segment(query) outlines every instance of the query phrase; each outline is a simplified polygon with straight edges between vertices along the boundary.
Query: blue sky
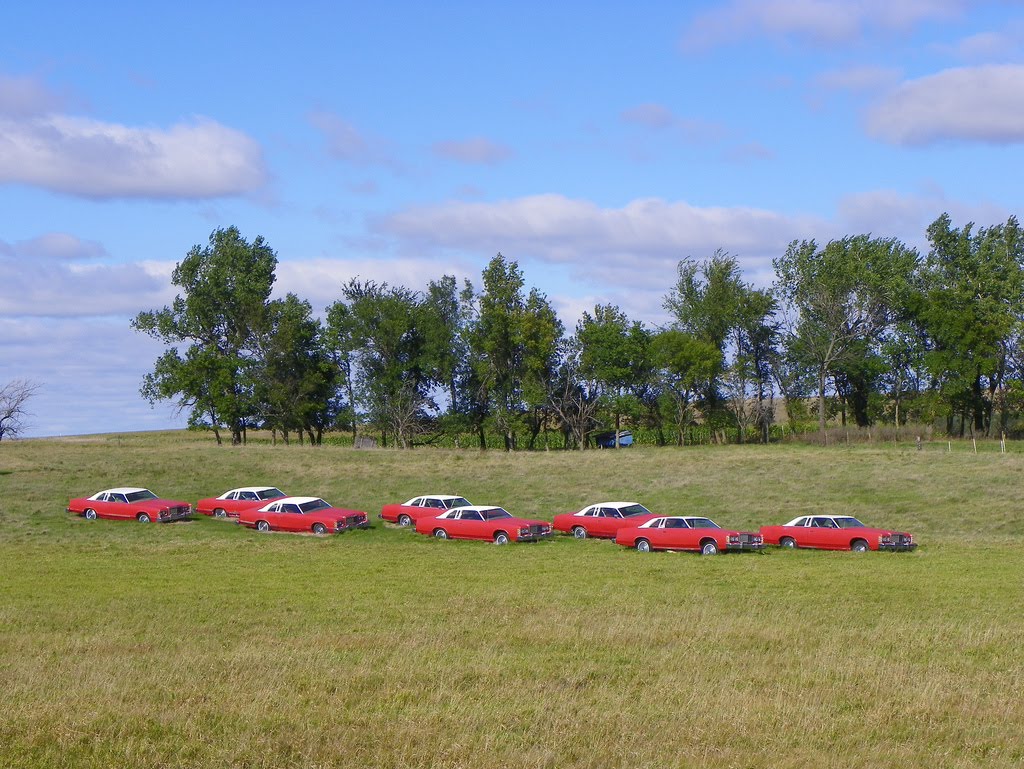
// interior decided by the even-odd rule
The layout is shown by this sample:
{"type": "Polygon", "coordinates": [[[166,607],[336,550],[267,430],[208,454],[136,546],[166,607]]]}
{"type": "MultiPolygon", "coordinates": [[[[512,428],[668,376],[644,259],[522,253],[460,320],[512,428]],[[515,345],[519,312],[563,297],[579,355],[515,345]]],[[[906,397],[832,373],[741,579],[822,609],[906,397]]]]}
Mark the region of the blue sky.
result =
{"type": "Polygon", "coordinates": [[[719,247],[735,255],[752,283],[771,283],[771,263],[794,238],[835,238],[868,231],[925,249],[924,228],[946,210],[956,223],[996,224],[1020,212],[1024,129],[1024,2],[955,0],[729,0],[675,3],[267,3],[206,3],[200,12],[185,5],[20,3],[0,13],[0,383],[24,377],[43,385],[32,403],[29,436],[151,429],[184,425],[169,406],[149,407],[137,390],[162,348],[128,327],[136,312],[170,304],[172,266],[218,227],[237,225],[248,240],[262,234],[279,255],[277,294],[294,291],[321,312],[355,275],[419,289],[445,273],[474,280],[497,251],[519,262],[528,284],[546,292],[569,327],[594,303],[611,302],[653,326],[668,322],[661,305],[683,257],[707,258],[719,247]]]}

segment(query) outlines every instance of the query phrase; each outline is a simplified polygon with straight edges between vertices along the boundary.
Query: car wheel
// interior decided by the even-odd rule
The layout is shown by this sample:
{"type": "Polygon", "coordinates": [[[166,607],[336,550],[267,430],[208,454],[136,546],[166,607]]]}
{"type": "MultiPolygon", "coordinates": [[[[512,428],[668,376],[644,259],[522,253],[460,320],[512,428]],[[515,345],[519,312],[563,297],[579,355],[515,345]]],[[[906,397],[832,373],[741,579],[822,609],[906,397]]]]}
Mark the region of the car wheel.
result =
{"type": "Polygon", "coordinates": [[[224,518],[228,516],[225,510],[221,508],[216,508],[214,511],[214,517],[219,518],[224,518]]]}
{"type": "Polygon", "coordinates": [[[719,552],[719,548],[717,544],[713,541],[705,541],[701,546],[701,555],[717,555],[719,552]]]}
{"type": "Polygon", "coordinates": [[[148,523],[152,520],[149,514],[145,513],[141,513],[137,515],[137,520],[141,523],[148,523]]]}
{"type": "Polygon", "coordinates": [[[322,523],[318,522],[313,524],[312,529],[313,533],[320,535],[327,533],[327,527],[322,523]]]}
{"type": "Polygon", "coordinates": [[[572,535],[577,539],[584,539],[588,537],[588,534],[585,528],[581,526],[576,526],[572,528],[572,535]]]}
{"type": "Polygon", "coordinates": [[[498,545],[507,545],[510,541],[509,535],[505,532],[498,532],[494,537],[494,543],[498,545]]]}
{"type": "Polygon", "coordinates": [[[866,552],[870,549],[868,544],[866,540],[860,539],[855,539],[851,544],[851,551],[856,552],[866,552]]]}
{"type": "Polygon", "coordinates": [[[443,529],[437,529],[433,532],[433,536],[438,539],[448,539],[448,533],[443,529]]]}
{"type": "Polygon", "coordinates": [[[256,527],[258,531],[263,532],[269,532],[271,529],[269,522],[261,520],[257,522],[256,527]]]}
{"type": "Polygon", "coordinates": [[[652,551],[652,549],[649,541],[642,538],[638,539],[635,545],[636,549],[640,552],[648,553],[652,551]]]}
{"type": "Polygon", "coordinates": [[[406,514],[401,514],[398,519],[398,524],[403,527],[408,527],[412,525],[412,520],[410,516],[406,514]]]}
{"type": "Polygon", "coordinates": [[[790,537],[784,537],[780,539],[780,546],[785,548],[794,549],[796,548],[796,543],[794,539],[790,537]]]}
{"type": "Polygon", "coordinates": [[[97,514],[95,510],[90,508],[86,508],[84,512],[85,519],[90,520],[97,520],[97,514]]]}

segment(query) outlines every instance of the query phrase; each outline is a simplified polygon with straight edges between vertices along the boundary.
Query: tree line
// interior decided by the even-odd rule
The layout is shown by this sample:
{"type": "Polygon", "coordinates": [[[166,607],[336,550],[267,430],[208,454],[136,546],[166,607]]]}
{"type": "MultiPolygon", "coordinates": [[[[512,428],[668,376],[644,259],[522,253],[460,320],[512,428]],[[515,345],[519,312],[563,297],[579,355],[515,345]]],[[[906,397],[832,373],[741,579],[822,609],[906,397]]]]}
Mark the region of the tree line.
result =
{"type": "Polygon", "coordinates": [[[771,287],[756,287],[744,278],[736,257],[721,250],[703,259],[683,258],[662,302],[672,321],[652,329],[610,304],[598,304],[567,331],[545,294],[526,285],[517,263],[498,253],[482,272],[480,288],[445,274],[421,290],[353,277],[320,319],[308,302],[293,294],[271,300],[278,257],[261,236],[248,243],[234,226],[213,231],[206,246],[194,246],[172,272],[172,283],[181,290],[170,307],[138,314],[131,325],[168,345],[144,380],[141,394],[150,401],[173,400],[194,425],[241,444],[251,428],[271,429],[277,437],[321,442],[326,431],[370,432],[386,445],[406,447],[440,440],[485,448],[495,439],[507,450],[548,446],[586,448],[598,430],[642,429],[659,444],[684,444],[694,425],[701,425],[713,440],[768,441],[774,424],[782,420],[795,430],[824,430],[827,424],[942,424],[950,435],[986,435],[1009,430],[1024,404],[1024,244],[1016,218],[990,227],[955,226],[945,213],[927,228],[928,251],[924,255],[895,239],[856,234],[820,245],[814,240],[793,241],[773,263],[775,279],[771,287]]]}

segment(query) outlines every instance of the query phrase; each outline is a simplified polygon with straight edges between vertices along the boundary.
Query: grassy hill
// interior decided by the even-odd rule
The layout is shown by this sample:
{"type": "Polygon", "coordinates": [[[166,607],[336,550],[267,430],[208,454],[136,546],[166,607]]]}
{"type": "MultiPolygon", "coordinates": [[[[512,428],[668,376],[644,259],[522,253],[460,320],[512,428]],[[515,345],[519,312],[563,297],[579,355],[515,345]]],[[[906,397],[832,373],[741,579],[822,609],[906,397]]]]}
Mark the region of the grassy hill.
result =
{"type": "Polygon", "coordinates": [[[1024,455],[931,447],[715,447],[511,455],[448,450],[383,451],[260,445],[231,449],[191,432],[0,443],[0,692],[0,764],[16,766],[575,767],[689,766],[800,767],[1017,767],[1024,761],[1024,720],[1023,520],[1015,485],[1024,470],[1024,455]],[[705,513],[727,527],[752,528],[812,511],[834,511],[913,531],[923,546],[911,554],[780,551],[707,558],[686,554],[639,554],[606,542],[569,540],[500,548],[482,543],[439,542],[387,526],[325,538],[254,532],[211,518],[166,526],[82,520],[63,512],[69,498],[114,485],[137,484],[189,502],[238,485],[263,482],[370,511],[421,493],[455,491],[478,503],[500,503],[514,513],[547,518],[601,499],[637,499],[656,511],[705,513]]]}

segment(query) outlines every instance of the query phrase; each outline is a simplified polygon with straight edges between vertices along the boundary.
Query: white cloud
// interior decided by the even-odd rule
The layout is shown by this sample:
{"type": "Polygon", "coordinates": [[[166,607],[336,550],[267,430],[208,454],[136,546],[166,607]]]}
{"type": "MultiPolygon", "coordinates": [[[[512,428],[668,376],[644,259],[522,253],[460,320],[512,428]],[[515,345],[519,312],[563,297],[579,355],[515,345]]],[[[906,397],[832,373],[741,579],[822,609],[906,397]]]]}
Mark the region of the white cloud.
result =
{"type": "Polygon", "coordinates": [[[208,119],[200,118],[165,129],[132,127],[77,117],[52,114],[22,119],[0,118],[0,183],[19,183],[86,198],[208,198],[237,195],[255,191],[266,183],[267,175],[260,145],[247,135],[208,119]]]}
{"type": "Polygon", "coordinates": [[[317,258],[283,261],[278,264],[274,296],[284,296],[289,291],[310,302],[315,312],[320,312],[328,305],[342,298],[342,286],[351,279],[369,280],[419,291],[425,290],[430,282],[448,274],[455,275],[461,285],[462,278],[479,279],[479,271],[460,260],[440,261],[427,256],[420,258],[357,259],[317,258]]]}
{"type": "Polygon", "coordinates": [[[468,164],[479,165],[495,165],[509,159],[513,154],[512,150],[508,147],[483,137],[475,137],[466,140],[440,141],[433,144],[432,150],[436,156],[468,164]]]}
{"type": "Polygon", "coordinates": [[[733,0],[696,16],[682,36],[683,50],[704,50],[720,44],[731,43],[751,37],[766,37],[771,39],[805,41],[820,45],[855,42],[869,30],[878,29],[887,32],[904,31],[923,21],[955,18],[967,5],[966,0],[908,0],[900,2],[889,0],[733,0]]]}
{"type": "MultiPolygon", "coordinates": [[[[824,225],[810,217],[792,217],[761,209],[741,207],[696,207],[684,202],[670,202],[655,198],[634,200],[622,208],[602,208],[591,202],[546,194],[493,203],[451,202],[436,206],[413,208],[370,222],[378,232],[402,239],[412,251],[444,250],[492,255],[499,251],[513,257],[525,257],[572,266],[588,282],[607,278],[620,285],[649,284],[648,267],[660,272],[686,256],[702,257],[722,248],[741,256],[777,255],[792,238],[813,237],[824,225]]],[[[653,280],[664,281],[660,274],[653,280]]]]}
{"type": "Polygon", "coordinates": [[[0,117],[21,118],[46,114],[63,107],[64,99],[56,94],[38,79],[31,77],[0,74],[0,117]]]}
{"type": "Polygon", "coordinates": [[[163,346],[147,337],[131,330],[126,320],[103,318],[0,318],[0,383],[15,378],[27,378],[41,384],[41,389],[29,404],[30,416],[26,437],[158,429],[185,425],[185,418],[174,416],[172,407],[166,404],[153,408],[138,395],[143,376],[150,371],[163,346]]]}
{"type": "Polygon", "coordinates": [[[878,66],[860,66],[825,72],[819,75],[815,80],[815,85],[819,88],[826,91],[842,91],[857,92],[872,91],[898,83],[902,72],[897,69],[878,66]]]}
{"type": "Polygon", "coordinates": [[[146,262],[123,264],[92,264],[79,261],[26,260],[0,257],[0,317],[78,317],[119,315],[129,318],[140,311],[161,307],[172,300],[174,293],[169,281],[174,264],[165,262],[146,262]]]}
{"type": "Polygon", "coordinates": [[[697,118],[679,116],[666,106],[655,103],[646,103],[623,110],[620,117],[624,123],[641,126],[656,131],[672,131],[688,142],[703,143],[723,139],[727,132],[725,127],[717,123],[697,118]]]}
{"type": "Polygon", "coordinates": [[[99,258],[107,255],[107,251],[101,243],[81,239],[66,233],[48,233],[31,239],[9,243],[0,240],[0,256],[21,256],[39,259],[55,259],[66,260],[99,258]]]}
{"type": "Polygon", "coordinates": [[[325,140],[328,154],[335,159],[359,166],[380,166],[389,168],[397,172],[402,171],[402,166],[389,142],[382,138],[365,134],[350,121],[336,114],[327,111],[319,110],[310,113],[308,117],[310,124],[322,134],[325,140]]]}
{"type": "Polygon", "coordinates": [[[1009,144],[1024,141],[1024,65],[993,65],[950,69],[936,74],[905,82],[868,112],[867,129],[870,134],[892,144],[918,146],[949,140],[962,140],[996,144],[1009,144]]]}

